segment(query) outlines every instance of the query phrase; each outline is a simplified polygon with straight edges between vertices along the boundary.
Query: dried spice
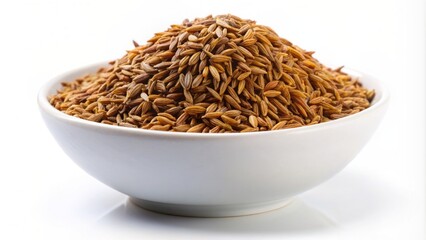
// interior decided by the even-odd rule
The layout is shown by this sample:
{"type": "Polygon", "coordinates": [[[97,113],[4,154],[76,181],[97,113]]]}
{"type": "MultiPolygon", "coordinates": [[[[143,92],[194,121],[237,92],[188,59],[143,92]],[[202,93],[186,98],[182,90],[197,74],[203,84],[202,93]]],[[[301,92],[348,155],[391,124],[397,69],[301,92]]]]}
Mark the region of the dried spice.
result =
{"type": "Polygon", "coordinates": [[[246,132],[285,129],[321,123],[351,115],[368,108],[374,96],[374,90],[368,90],[356,79],[342,72],[341,68],[333,70],[326,67],[312,57],[313,52],[305,51],[285,39],[278,36],[271,28],[231,15],[221,15],[195,19],[191,21],[186,20],[181,24],[173,25],[164,32],[157,33],[142,46],[134,42],[135,48],[128,51],[126,55],[94,73],[63,84],[63,88],[50,98],[50,103],[59,110],[73,116],[101,123],[121,126],[165,131],[215,133],[232,132],[246,132]]]}

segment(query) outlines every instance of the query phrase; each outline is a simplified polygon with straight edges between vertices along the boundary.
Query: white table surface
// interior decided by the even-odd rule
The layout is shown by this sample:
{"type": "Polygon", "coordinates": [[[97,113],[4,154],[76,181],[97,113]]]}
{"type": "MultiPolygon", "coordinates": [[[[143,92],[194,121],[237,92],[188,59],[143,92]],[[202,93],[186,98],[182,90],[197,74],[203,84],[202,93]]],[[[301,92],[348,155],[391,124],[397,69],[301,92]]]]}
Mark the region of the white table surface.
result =
{"type": "Polygon", "coordinates": [[[2,108],[0,122],[1,151],[0,172],[1,203],[0,208],[0,239],[317,239],[425,239],[425,130],[426,4],[423,0],[401,1],[373,1],[369,0],[339,1],[241,1],[154,1],[148,3],[134,1],[0,1],[0,46],[1,76],[0,101],[2,108]],[[40,118],[36,102],[36,94],[41,85],[50,78],[64,71],[91,63],[121,57],[134,39],[142,43],[155,32],[167,28],[170,23],[209,14],[233,13],[272,27],[282,36],[308,50],[316,50],[316,57],[325,62],[348,66],[372,74],[383,80],[391,91],[391,105],[385,119],[370,142],[349,166],[331,180],[297,197],[293,203],[282,209],[262,214],[245,217],[217,219],[182,218],[157,214],[140,209],[128,202],[126,197],[97,181],[75,165],[58,147],[40,118]]]}

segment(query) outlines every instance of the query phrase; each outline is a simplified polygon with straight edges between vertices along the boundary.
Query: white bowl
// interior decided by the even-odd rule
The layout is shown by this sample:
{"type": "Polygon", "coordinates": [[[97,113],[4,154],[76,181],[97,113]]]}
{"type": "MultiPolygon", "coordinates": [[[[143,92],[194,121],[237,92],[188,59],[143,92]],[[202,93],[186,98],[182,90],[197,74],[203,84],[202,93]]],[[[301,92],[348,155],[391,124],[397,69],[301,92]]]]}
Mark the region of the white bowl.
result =
{"type": "Polygon", "coordinates": [[[283,206],[295,195],[312,188],[328,179],[343,169],[360,151],[372,135],[382,119],[388,104],[388,94],[384,87],[373,77],[353,71],[346,71],[358,77],[365,87],[376,89],[376,96],[371,107],[359,113],[340,119],[315,125],[283,130],[247,133],[229,133],[217,134],[195,133],[182,133],[126,128],[97,123],[73,117],[59,111],[49,104],[48,96],[55,93],[61,83],[97,70],[103,64],[97,64],[71,71],[53,79],[41,88],[38,97],[39,106],[46,125],[66,154],[92,176],[109,186],[131,197],[132,201],[142,207],[159,212],[178,215],[210,217],[232,216],[252,214],[274,209],[283,206]]]}

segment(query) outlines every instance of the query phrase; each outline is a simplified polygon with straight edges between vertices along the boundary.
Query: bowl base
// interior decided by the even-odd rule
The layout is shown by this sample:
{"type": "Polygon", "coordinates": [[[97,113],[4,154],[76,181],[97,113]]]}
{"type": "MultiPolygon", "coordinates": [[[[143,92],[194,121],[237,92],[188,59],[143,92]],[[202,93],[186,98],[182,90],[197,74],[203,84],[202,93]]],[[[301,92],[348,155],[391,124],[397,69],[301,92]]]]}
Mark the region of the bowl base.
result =
{"type": "Polygon", "coordinates": [[[192,217],[229,217],[242,216],[262,213],[273,210],[278,209],[285,206],[290,203],[293,199],[283,199],[275,201],[252,204],[223,205],[195,205],[173,204],[152,201],[130,197],[129,200],[136,205],[147,210],[165,214],[181,216],[192,217]]]}

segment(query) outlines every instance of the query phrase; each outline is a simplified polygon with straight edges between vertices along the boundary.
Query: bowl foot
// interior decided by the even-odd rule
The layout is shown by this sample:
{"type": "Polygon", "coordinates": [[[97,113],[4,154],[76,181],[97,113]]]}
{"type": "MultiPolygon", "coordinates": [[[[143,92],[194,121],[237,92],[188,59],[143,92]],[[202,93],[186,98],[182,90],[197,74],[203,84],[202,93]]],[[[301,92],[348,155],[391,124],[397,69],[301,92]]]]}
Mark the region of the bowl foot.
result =
{"type": "Polygon", "coordinates": [[[173,204],[158,202],[151,201],[130,197],[130,201],[142,208],[152,211],[165,214],[181,216],[194,217],[229,217],[249,215],[261,213],[277,209],[285,206],[290,203],[293,199],[286,199],[275,201],[252,204],[221,205],[195,205],[173,204]]]}

